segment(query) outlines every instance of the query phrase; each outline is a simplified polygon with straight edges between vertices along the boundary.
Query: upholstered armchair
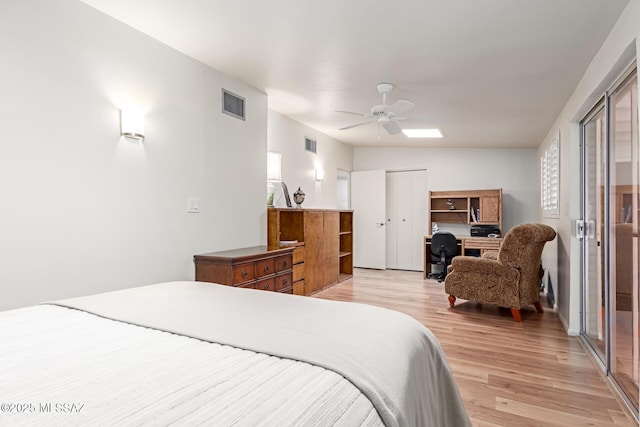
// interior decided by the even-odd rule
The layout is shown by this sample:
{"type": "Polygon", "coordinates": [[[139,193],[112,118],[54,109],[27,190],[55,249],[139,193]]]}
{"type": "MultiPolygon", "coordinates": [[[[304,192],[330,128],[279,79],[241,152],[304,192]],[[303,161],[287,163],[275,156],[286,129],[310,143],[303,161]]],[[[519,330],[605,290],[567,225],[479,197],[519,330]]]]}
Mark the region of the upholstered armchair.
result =
{"type": "Polygon", "coordinates": [[[481,257],[458,256],[453,259],[445,280],[445,292],[449,294],[450,307],[454,307],[457,298],[510,308],[515,322],[521,322],[520,308],[533,303],[539,313],[543,312],[539,299],[539,285],[542,277],[541,256],[545,243],[554,239],[557,233],[551,227],[541,224],[521,224],[511,229],[505,236],[497,253],[488,253],[481,257]]]}

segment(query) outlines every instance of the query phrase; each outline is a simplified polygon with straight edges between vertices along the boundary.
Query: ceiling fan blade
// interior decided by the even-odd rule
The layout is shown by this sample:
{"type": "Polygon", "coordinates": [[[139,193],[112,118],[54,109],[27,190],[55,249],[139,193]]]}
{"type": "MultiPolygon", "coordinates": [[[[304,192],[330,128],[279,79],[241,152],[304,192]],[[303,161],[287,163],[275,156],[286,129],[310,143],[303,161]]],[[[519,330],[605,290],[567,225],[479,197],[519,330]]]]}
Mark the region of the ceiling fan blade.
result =
{"type": "Polygon", "coordinates": [[[403,114],[409,111],[415,107],[415,106],[416,105],[411,102],[403,100],[398,100],[385,111],[388,112],[396,114],[396,115],[403,114]]]}
{"type": "Polygon", "coordinates": [[[366,113],[355,112],[342,110],[336,110],[336,112],[340,113],[344,113],[356,115],[362,116],[366,117],[370,115],[366,113]]]}
{"type": "Polygon", "coordinates": [[[363,125],[367,124],[373,121],[374,120],[366,120],[368,121],[358,123],[344,127],[338,129],[340,130],[345,130],[349,129],[363,125]]]}
{"type": "Polygon", "coordinates": [[[395,135],[400,133],[401,129],[399,125],[394,121],[387,121],[381,124],[383,125],[383,126],[387,132],[391,135],[395,135]]]}

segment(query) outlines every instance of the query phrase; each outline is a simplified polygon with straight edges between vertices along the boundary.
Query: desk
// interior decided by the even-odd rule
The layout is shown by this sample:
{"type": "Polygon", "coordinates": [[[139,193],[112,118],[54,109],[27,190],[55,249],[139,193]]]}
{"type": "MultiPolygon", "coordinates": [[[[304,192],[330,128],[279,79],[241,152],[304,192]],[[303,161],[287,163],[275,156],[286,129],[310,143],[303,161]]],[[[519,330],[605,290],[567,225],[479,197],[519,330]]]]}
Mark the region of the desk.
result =
{"type": "MultiPolygon", "coordinates": [[[[456,237],[458,251],[457,255],[466,255],[466,250],[474,250],[479,251],[480,255],[488,251],[497,251],[499,248],[503,238],[498,238],[467,236],[462,236],[460,237],[456,237]]],[[[431,235],[424,236],[424,242],[423,246],[424,250],[424,254],[423,259],[424,263],[423,274],[423,279],[427,279],[427,274],[431,272],[431,235]]]]}

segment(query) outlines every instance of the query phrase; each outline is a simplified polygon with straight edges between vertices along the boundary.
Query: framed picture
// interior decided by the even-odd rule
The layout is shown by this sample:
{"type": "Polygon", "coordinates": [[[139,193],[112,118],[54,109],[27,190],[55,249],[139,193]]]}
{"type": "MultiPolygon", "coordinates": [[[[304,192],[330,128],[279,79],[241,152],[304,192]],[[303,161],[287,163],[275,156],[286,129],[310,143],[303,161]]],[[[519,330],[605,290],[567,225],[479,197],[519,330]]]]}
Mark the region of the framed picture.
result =
{"type": "Polygon", "coordinates": [[[287,207],[292,207],[292,203],[291,201],[289,192],[287,187],[285,183],[283,182],[281,182],[282,186],[282,188],[286,203],[287,207]]]}

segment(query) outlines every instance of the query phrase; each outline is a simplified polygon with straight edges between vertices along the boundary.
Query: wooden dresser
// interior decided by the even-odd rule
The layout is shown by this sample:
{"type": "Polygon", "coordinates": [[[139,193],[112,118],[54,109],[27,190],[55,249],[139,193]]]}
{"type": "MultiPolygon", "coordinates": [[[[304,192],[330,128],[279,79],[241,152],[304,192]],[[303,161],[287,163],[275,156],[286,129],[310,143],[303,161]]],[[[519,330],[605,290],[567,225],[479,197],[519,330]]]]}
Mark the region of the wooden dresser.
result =
{"type": "Polygon", "coordinates": [[[293,247],[273,250],[268,251],[266,246],[253,247],[195,255],[194,259],[196,271],[196,280],[240,287],[287,293],[293,293],[293,247]]]}
{"type": "Polygon", "coordinates": [[[353,211],[343,210],[321,209],[283,208],[268,208],[268,233],[267,240],[269,249],[275,250],[290,244],[299,244],[304,246],[296,248],[300,252],[304,251],[299,258],[294,251],[294,267],[295,293],[309,295],[352,277],[353,271],[353,211]]]}

